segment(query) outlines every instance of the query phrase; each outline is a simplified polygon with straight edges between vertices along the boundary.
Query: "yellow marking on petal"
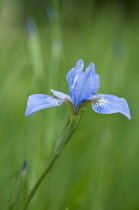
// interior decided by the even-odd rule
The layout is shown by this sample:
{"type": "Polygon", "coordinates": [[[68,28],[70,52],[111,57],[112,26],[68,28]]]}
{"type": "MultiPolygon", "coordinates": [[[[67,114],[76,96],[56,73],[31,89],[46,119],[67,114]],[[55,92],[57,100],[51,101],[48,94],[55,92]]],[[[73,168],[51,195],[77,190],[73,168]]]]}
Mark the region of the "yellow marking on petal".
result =
{"type": "Polygon", "coordinates": [[[91,100],[92,105],[98,105],[99,104],[99,100],[101,100],[103,98],[101,97],[97,98],[91,100]]]}

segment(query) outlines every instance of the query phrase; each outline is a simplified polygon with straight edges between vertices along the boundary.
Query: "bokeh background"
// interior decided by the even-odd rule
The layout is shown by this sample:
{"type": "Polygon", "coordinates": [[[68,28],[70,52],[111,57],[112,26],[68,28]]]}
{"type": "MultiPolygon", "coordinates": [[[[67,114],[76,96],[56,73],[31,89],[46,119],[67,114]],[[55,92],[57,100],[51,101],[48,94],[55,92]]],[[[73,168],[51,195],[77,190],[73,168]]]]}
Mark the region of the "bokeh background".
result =
{"type": "Polygon", "coordinates": [[[131,111],[132,121],[127,120],[122,114],[101,115],[94,112],[88,104],[80,125],[62,154],[57,161],[47,177],[40,186],[38,191],[28,206],[28,210],[139,210],[139,107],[139,15],[139,8],[136,1],[98,1],[48,0],[0,0],[0,7],[0,210],[12,209],[17,210],[22,208],[22,204],[28,192],[32,187],[44,169],[53,152],[57,139],[68,119],[69,113],[66,105],[43,110],[26,118],[24,114],[28,96],[35,93],[42,93],[51,95],[50,88],[68,93],[68,86],[65,78],[67,73],[75,64],[77,60],[83,59],[86,67],[91,61],[96,64],[96,72],[100,75],[101,83],[99,93],[106,93],[124,97],[128,102],[131,111]]]}

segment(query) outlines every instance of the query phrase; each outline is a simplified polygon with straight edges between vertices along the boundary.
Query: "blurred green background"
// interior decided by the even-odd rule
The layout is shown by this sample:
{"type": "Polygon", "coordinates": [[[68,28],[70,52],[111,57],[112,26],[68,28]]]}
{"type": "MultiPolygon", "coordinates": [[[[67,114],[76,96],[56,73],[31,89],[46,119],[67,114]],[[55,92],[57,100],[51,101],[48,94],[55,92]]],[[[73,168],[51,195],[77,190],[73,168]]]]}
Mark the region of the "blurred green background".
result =
{"type": "Polygon", "coordinates": [[[42,172],[53,152],[56,141],[68,119],[69,113],[66,105],[43,110],[26,118],[24,114],[28,96],[35,93],[42,93],[51,95],[50,88],[68,93],[68,86],[65,78],[67,73],[75,64],[77,60],[83,59],[86,67],[91,61],[96,64],[96,72],[100,75],[101,83],[99,93],[106,93],[124,97],[128,102],[133,120],[129,121],[121,114],[101,115],[94,112],[88,104],[86,108],[84,115],[78,128],[66,148],[57,161],[48,176],[40,186],[38,191],[29,205],[27,210],[139,210],[139,204],[139,115],[139,98],[138,94],[139,86],[139,8],[135,1],[88,1],[79,1],[67,0],[63,1],[15,0],[0,0],[0,7],[0,111],[0,210],[14,209],[19,210],[27,194],[42,172]],[[12,206],[18,198],[22,202],[14,208],[12,206]],[[22,170],[24,160],[27,164],[27,169],[22,170]]]}

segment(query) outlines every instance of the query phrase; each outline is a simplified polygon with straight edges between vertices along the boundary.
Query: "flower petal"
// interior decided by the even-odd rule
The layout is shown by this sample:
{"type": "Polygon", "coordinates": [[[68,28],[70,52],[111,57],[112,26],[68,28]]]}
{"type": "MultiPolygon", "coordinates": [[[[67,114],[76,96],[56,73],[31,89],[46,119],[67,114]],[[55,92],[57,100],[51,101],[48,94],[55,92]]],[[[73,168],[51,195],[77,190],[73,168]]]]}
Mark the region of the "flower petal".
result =
{"type": "Polygon", "coordinates": [[[82,68],[83,69],[84,68],[84,64],[83,60],[78,60],[76,64],[76,67],[73,68],[68,72],[66,77],[69,85],[69,91],[71,94],[71,87],[74,86],[78,78],[81,74],[83,74],[82,68]]]}
{"type": "Polygon", "coordinates": [[[92,95],[96,94],[100,86],[99,74],[98,76],[95,72],[95,66],[92,62],[87,68],[85,72],[81,75],[80,76],[76,82],[75,86],[71,91],[71,95],[74,99],[74,103],[75,107],[79,107],[77,106],[82,102],[86,100],[92,95]]]}
{"type": "Polygon", "coordinates": [[[90,97],[92,104],[92,109],[96,112],[102,114],[107,114],[118,113],[118,112],[124,115],[130,120],[131,118],[130,112],[127,102],[124,98],[120,98],[116,96],[112,95],[100,94],[98,95],[97,95],[90,97]]]}
{"type": "Polygon", "coordinates": [[[59,91],[54,91],[56,90],[51,89],[52,93],[57,97],[60,99],[65,100],[63,99],[68,99],[72,104],[72,98],[70,96],[59,91]]]}
{"type": "Polygon", "coordinates": [[[97,75],[95,71],[95,67],[94,63],[90,63],[88,67],[86,69],[87,73],[89,71],[91,73],[91,77],[93,77],[89,79],[92,79],[92,95],[96,94],[100,87],[100,79],[98,73],[97,75]]]}
{"type": "Polygon", "coordinates": [[[60,106],[63,102],[62,100],[55,98],[54,97],[43,94],[36,94],[29,96],[27,103],[26,112],[25,110],[25,115],[26,117],[34,113],[43,109],[56,106],[60,106]]]}

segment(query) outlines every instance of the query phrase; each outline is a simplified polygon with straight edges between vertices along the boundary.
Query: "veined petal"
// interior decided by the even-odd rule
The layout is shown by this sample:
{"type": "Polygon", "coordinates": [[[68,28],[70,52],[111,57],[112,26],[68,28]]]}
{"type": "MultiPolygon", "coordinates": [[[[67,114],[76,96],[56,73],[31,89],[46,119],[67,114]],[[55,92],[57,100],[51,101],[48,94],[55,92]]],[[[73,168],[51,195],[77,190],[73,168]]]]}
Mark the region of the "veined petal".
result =
{"type": "Polygon", "coordinates": [[[130,120],[131,118],[130,112],[127,102],[124,98],[120,98],[116,96],[112,95],[100,94],[98,95],[97,95],[90,97],[92,104],[92,109],[96,112],[102,114],[107,114],[118,113],[118,112],[124,115],[130,120]]]}
{"type": "Polygon", "coordinates": [[[73,68],[68,72],[66,77],[69,85],[69,91],[71,95],[71,86],[72,88],[75,84],[80,75],[83,74],[82,68],[83,69],[84,68],[84,64],[83,60],[78,60],[76,64],[76,67],[73,68]]]}
{"type": "Polygon", "coordinates": [[[91,91],[93,96],[95,94],[96,94],[100,87],[100,79],[98,73],[97,75],[95,71],[95,67],[94,63],[90,63],[88,67],[87,66],[86,71],[91,73],[90,80],[92,81],[90,82],[92,86],[92,91],[91,91]]]}
{"type": "Polygon", "coordinates": [[[57,97],[60,99],[65,100],[63,99],[68,99],[72,104],[72,98],[70,96],[59,91],[54,91],[56,90],[51,89],[52,93],[57,97]]]}
{"type": "Polygon", "coordinates": [[[98,76],[95,72],[95,67],[93,63],[91,63],[87,68],[85,72],[80,76],[76,82],[75,87],[71,89],[71,94],[74,99],[74,102],[76,108],[81,102],[82,102],[86,100],[92,95],[96,94],[100,86],[99,74],[98,76]]]}
{"type": "Polygon", "coordinates": [[[29,97],[27,103],[26,112],[25,110],[25,115],[26,117],[34,113],[43,109],[56,106],[60,106],[63,102],[62,100],[55,98],[54,97],[43,94],[34,94],[30,96],[29,97]]]}

